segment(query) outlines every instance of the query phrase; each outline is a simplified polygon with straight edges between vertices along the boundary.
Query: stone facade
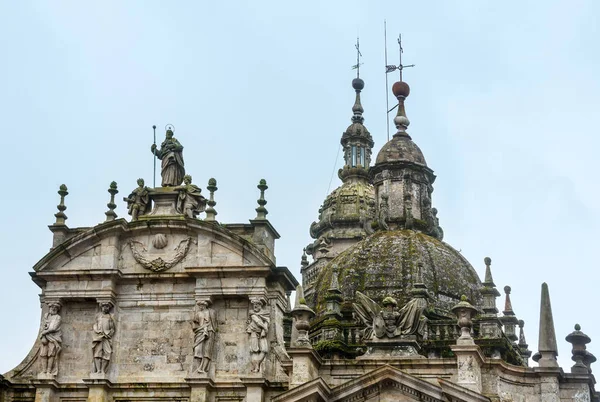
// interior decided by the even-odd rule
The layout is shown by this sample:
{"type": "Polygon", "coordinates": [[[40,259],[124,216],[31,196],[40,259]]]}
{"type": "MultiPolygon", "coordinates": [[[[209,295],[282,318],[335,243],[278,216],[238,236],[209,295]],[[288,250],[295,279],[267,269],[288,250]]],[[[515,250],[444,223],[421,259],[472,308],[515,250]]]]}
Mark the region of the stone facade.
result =
{"type": "Polygon", "coordinates": [[[0,378],[0,402],[149,402],[153,401],[228,402],[424,401],[435,402],[497,402],[600,401],[590,366],[596,359],[585,346],[592,340],[578,327],[565,339],[572,344],[574,365],[568,373],[559,367],[549,289],[542,285],[538,352],[532,358],[538,365],[531,368],[523,321],[517,318],[510,300],[510,287],[505,288],[505,306],[501,317],[495,301],[500,295],[492,278],[491,259],[485,258],[486,274],[482,282],[468,261],[445,242],[431,198],[435,176],[406,130],[408,126],[404,102],[410,91],[406,82],[394,83],[393,91],[398,100],[397,133],[380,151],[374,167],[369,167],[373,140],[363,124],[360,92],[365,84],[358,78],[352,82],[356,94],[352,122],[341,138],[346,162],[339,175],[344,183],[327,198],[310,230],[315,241],[307,247],[301,261],[302,287],[287,268],[275,264],[275,242],[280,236],[267,219],[266,180],[260,180],[257,216],[248,223],[218,223],[215,196],[217,180],[209,179],[207,199],[185,173],[182,146],[169,129],[160,149],[150,148],[161,161],[162,187],[148,189],[142,179],[126,199],[131,221],[116,218],[114,199],[118,185],[111,183],[106,221],[91,228],[68,228],[66,211],[67,186],[59,187],[60,202],[52,230],[52,250],[35,265],[32,277],[41,290],[41,318],[38,338],[23,362],[0,378]],[[292,290],[296,290],[295,306],[289,305],[292,290]]]}

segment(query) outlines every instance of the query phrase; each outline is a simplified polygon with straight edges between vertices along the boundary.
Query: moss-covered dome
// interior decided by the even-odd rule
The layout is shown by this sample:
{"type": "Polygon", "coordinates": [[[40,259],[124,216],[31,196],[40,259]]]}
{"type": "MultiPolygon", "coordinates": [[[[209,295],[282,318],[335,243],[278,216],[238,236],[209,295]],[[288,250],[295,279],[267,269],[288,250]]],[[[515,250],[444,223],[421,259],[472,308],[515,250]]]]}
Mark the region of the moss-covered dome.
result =
{"type": "Polygon", "coordinates": [[[356,290],[360,291],[379,303],[387,296],[393,296],[402,307],[410,298],[410,293],[419,263],[422,263],[422,279],[433,299],[432,304],[439,313],[452,316],[450,310],[460,299],[461,295],[466,295],[476,306],[481,305],[480,280],[470,263],[457,251],[449,245],[435,238],[413,230],[398,230],[396,231],[378,231],[343,252],[323,268],[317,281],[319,289],[315,292],[313,302],[318,314],[323,312],[328,288],[330,284],[333,268],[337,265],[339,272],[339,285],[346,301],[353,300],[356,290]]]}
{"type": "Polygon", "coordinates": [[[425,166],[427,166],[425,159],[422,152],[418,146],[414,143],[409,135],[405,133],[393,135],[393,138],[384,145],[379,152],[376,159],[376,165],[384,163],[395,162],[410,162],[425,166]]]}

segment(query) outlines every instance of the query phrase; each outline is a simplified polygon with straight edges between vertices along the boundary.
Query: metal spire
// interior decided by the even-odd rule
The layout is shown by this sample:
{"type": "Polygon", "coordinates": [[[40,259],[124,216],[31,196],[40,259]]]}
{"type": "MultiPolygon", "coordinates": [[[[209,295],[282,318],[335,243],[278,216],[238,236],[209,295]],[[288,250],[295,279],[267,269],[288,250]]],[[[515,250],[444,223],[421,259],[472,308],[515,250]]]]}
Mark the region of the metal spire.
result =
{"type": "Polygon", "coordinates": [[[400,33],[398,38],[399,52],[399,63],[397,66],[388,64],[387,57],[387,27],[385,19],[384,21],[384,34],[385,52],[386,94],[386,109],[387,111],[386,116],[387,138],[389,142],[389,113],[395,109],[399,105],[395,105],[391,110],[389,107],[389,96],[388,87],[389,87],[387,75],[392,72],[399,71],[400,81],[401,83],[403,80],[402,72],[404,68],[414,67],[416,64],[406,65],[402,65],[402,54],[403,52],[401,35],[400,33]]]}
{"type": "Polygon", "coordinates": [[[399,48],[399,63],[396,67],[396,65],[387,65],[387,60],[386,63],[386,74],[398,70],[399,72],[400,81],[404,81],[403,80],[402,72],[404,68],[414,67],[415,65],[416,64],[407,65],[403,65],[402,62],[402,56],[403,52],[401,34],[399,34],[398,40],[397,40],[399,48]]]}
{"type": "Polygon", "coordinates": [[[356,69],[357,71],[357,78],[360,78],[360,65],[364,64],[362,63],[360,63],[360,59],[362,56],[362,55],[359,48],[360,47],[359,42],[359,37],[357,37],[357,40],[355,46],[357,53],[357,60],[356,64],[352,66],[352,69],[356,69]]]}

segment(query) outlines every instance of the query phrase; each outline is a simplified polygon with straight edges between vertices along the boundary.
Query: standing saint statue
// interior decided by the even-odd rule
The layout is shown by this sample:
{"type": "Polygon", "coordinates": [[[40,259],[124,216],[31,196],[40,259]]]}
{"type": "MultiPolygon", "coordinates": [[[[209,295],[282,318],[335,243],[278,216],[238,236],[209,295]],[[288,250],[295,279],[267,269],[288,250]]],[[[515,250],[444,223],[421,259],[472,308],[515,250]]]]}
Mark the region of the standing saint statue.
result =
{"type": "Polygon", "coordinates": [[[194,316],[192,322],[192,326],[194,333],[194,362],[192,367],[192,371],[196,370],[199,374],[208,372],[210,363],[213,358],[214,352],[215,336],[215,332],[217,328],[216,314],[214,310],[209,307],[209,300],[197,301],[197,307],[194,312],[194,316]]]}
{"type": "Polygon", "coordinates": [[[176,205],[176,211],[190,218],[196,218],[197,215],[205,210],[206,206],[206,199],[201,194],[201,189],[192,183],[192,177],[189,175],[185,175],[183,180],[185,185],[175,187],[179,194],[176,205]]]}
{"type": "Polygon", "coordinates": [[[96,315],[93,327],[94,334],[92,339],[93,361],[93,373],[106,373],[107,367],[110,361],[112,350],[112,338],[115,332],[116,327],[114,319],[110,311],[112,307],[112,303],[108,302],[101,303],[101,311],[96,315]]]}
{"type": "Polygon", "coordinates": [[[136,221],[140,215],[144,215],[150,212],[150,207],[151,207],[149,195],[149,188],[145,186],[145,181],[141,178],[137,180],[138,187],[134,189],[128,197],[124,197],[123,200],[127,202],[128,208],[128,213],[132,216],[132,221],[136,221]]]}
{"type": "Polygon", "coordinates": [[[183,147],[178,140],[173,137],[173,131],[169,128],[166,132],[166,139],[162,142],[160,150],[154,143],[151,147],[151,151],[157,158],[161,160],[161,171],[162,181],[161,185],[164,187],[174,186],[178,186],[182,183],[185,173],[184,163],[182,153],[183,147]]]}
{"type": "Polygon", "coordinates": [[[58,375],[58,360],[62,346],[61,316],[58,313],[61,307],[60,302],[50,302],[48,305],[49,312],[45,314],[43,322],[43,329],[40,336],[42,346],[41,346],[39,355],[41,359],[42,365],[41,372],[45,374],[58,375]]]}
{"type": "Polygon", "coordinates": [[[252,367],[251,372],[256,373],[260,372],[262,363],[269,351],[269,343],[267,338],[270,320],[270,312],[264,308],[264,301],[261,299],[255,298],[251,299],[252,309],[247,324],[247,328],[246,330],[250,337],[249,342],[249,348],[251,356],[251,361],[252,367]]]}

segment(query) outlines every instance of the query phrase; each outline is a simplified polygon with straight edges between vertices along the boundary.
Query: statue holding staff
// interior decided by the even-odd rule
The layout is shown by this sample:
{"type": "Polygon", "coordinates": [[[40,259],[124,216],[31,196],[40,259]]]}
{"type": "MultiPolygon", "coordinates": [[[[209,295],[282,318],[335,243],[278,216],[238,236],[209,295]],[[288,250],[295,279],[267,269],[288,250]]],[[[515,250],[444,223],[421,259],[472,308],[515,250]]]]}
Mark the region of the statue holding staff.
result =
{"type": "Polygon", "coordinates": [[[185,171],[183,157],[182,155],[183,147],[178,140],[173,137],[173,131],[169,128],[166,132],[166,138],[162,143],[160,149],[157,148],[156,144],[152,144],[151,151],[157,158],[161,160],[161,165],[162,187],[179,186],[183,181],[185,175],[185,171]]]}

